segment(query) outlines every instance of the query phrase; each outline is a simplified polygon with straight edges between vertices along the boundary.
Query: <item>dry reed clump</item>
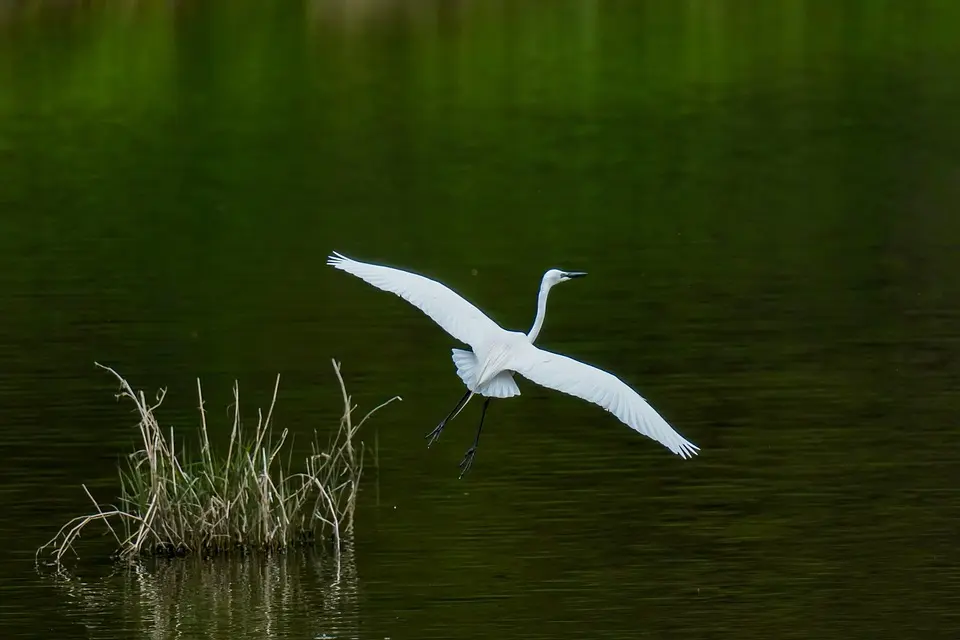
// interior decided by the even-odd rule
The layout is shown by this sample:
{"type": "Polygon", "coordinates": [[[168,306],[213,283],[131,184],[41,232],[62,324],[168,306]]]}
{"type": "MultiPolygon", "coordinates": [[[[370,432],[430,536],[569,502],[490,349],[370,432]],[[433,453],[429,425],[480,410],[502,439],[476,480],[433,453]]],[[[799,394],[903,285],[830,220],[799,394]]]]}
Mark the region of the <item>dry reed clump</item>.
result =
{"type": "Polygon", "coordinates": [[[154,416],[165,395],[165,389],[158,392],[155,404],[148,404],[142,391],[136,392],[114,369],[96,364],[114,375],[121,384],[117,398],[130,398],[138,410],[143,448],[130,455],[120,469],[121,495],[119,505],[104,509],[82,485],[97,512],[72,519],[36,553],[49,550],[52,564],[60,568],[64,557],[89,524],[102,521],[117,543],[117,558],[127,560],[153,555],[214,554],[258,551],[277,552],[312,542],[318,529],[331,535],[339,558],[342,535],[351,531],[358,487],[363,468],[363,444],[355,448],[354,435],[372,413],[400,397],[394,397],[370,411],[359,423],[353,423],[351,401],[346,391],[338,362],[332,361],[345,407],[338,428],[325,449],[321,449],[316,431],[303,470],[293,473],[288,450],[286,464],[280,456],[289,434],[286,428],[275,439],[271,420],[279,383],[278,375],[267,416],[258,410],[258,424],[252,432],[244,431],[240,418],[238,385],[234,383],[234,418],[226,455],[216,454],[210,448],[201,386],[198,378],[200,458],[188,461],[177,451],[172,427],[166,435],[154,416]],[[114,527],[110,520],[119,521],[120,527],[114,527]]]}

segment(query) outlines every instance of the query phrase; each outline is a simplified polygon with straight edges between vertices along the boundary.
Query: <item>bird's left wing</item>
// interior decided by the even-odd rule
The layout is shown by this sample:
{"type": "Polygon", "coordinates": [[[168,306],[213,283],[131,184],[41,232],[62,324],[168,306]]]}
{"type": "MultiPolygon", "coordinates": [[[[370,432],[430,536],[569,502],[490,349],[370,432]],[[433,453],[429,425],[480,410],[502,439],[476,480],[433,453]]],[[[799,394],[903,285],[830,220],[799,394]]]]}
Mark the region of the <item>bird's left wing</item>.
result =
{"type": "Polygon", "coordinates": [[[328,259],[327,264],[351,274],[382,290],[394,293],[417,307],[455,338],[476,348],[476,344],[492,334],[504,330],[472,304],[443,284],[420,275],[389,267],[360,262],[334,252],[328,259]]]}
{"type": "Polygon", "coordinates": [[[682,437],[636,392],[615,376],[607,372],[565,356],[540,349],[531,344],[521,346],[514,350],[505,367],[540,385],[572,395],[596,404],[612,413],[625,424],[665,446],[674,453],[688,459],[696,454],[699,448],[682,437]]]}

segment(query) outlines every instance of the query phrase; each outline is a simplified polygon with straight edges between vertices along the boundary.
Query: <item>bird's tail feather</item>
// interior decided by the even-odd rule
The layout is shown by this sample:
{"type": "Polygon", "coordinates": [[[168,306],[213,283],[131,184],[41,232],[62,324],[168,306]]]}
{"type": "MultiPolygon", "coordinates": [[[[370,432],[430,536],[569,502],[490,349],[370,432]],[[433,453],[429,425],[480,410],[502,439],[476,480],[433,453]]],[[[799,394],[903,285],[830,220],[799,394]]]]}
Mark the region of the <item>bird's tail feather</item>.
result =
{"type": "Polygon", "coordinates": [[[511,373],[507,371],[502,372],[484,384],[481,388],[477,387],[480,373],[479,362],[474,352],[458,349],[452,349],[454,363],[457,368],[457,373],[468,389],[486,397],[507,398],[520,395],[520,391],[511,373]]]}
{"type": "Polygon", "coordinates": [[[454,363],[457,368],[457,373],[468,389],[475,390],[477,379],[476,381],[477,366],[478,362],[474,352],[458,349],[452,349],[452,358],[454,363]]]}

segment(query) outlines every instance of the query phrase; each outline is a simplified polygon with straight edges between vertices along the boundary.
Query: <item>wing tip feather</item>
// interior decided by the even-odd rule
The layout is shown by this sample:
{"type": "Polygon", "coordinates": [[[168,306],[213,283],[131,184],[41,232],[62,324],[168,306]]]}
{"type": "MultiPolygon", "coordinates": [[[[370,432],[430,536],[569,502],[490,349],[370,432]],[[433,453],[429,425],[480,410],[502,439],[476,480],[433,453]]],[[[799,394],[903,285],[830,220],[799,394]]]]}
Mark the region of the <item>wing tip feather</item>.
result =
{"type": "Polygon", "coordinates": [[[339,268],[343,263],[351,260],[338,252],[332,251],[331,255],[327,259],[327,265],[339,268]]]}
{"type": "Polygon", "coordinates": [[[699,447],[688,441],[682,439],[678,446],[673,451],[683,459],[689,459],[697,455],[699,451],[699,447]]]}

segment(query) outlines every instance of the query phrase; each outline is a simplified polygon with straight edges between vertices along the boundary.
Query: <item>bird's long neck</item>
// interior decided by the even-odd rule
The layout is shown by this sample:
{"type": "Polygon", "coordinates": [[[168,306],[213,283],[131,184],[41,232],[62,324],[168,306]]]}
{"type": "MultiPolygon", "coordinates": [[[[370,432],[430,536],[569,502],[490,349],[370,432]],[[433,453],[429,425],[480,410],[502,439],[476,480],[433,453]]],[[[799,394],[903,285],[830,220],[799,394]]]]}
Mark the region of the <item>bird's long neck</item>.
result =
{"type": "Polygon", "coordinates": [[[535,342],[544,323],[547,300],[549,293],[551,287],[546,284],[547,283],[542,281],[538,296],[538,303],[536,317],[533,325],[527,336],[531,343],[535,342]]]}

